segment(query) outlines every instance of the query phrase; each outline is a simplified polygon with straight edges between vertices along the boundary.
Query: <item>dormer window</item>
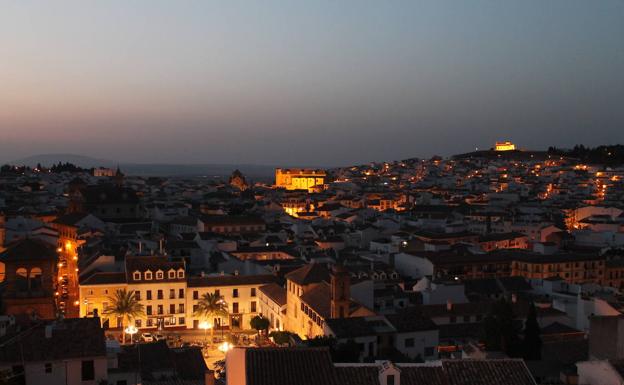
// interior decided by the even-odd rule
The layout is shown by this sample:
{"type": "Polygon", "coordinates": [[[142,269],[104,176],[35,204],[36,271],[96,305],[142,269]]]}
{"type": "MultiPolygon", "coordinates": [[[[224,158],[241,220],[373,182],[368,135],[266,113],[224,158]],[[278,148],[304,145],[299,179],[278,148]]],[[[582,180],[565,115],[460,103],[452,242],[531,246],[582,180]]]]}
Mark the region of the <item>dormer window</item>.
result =
{"type": "Polygon", "coordinates": [[[162,280],[164,278],[164,274],[162,270],[158,270],[156,273],[156,279],[158,280],[162,280]]]}
{"type": "Polygon", "coordinates": [[[133,280],[137,281],[141,279],[141,273],[139,271],[135,271],[133,274],[133,280]]]}
{"type": "Polygon", "coordinates": [[[176,275],[175,271],[173,270],[169,270],[168,273],[168,278],[170,279],[174,279],[176,275]]]}
{"type": "Polygon", "coordinates": [[[144,274],[144,279],[147,280],[152,280],[153,276],[152,272],[148,270],[144,274]]]}
{"type": "Polygon", "coordinates": [[[184,278],[184,270],[180,269],[181,270],[178,270],[177,274],[177,278],[181,279],[184,278]]]}

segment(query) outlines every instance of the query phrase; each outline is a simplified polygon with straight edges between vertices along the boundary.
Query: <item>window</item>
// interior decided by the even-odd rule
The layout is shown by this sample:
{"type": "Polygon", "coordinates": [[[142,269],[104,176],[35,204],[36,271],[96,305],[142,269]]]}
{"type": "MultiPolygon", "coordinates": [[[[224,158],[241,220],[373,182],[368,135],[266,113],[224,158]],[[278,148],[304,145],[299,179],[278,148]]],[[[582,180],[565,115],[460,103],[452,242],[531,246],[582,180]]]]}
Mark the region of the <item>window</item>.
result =
{"type": "Polygon", "coordinates": [[[142,326],[142,321],[140,319],[136,319],[135,321],[135,325],[137,328],[141,328],[142,326]]]}
{"type": "Polygon", "coordinates": [[[146,307],[146,314],[148,315],[152,315],[152,307],[153,306],[149,305],[147,306],[146,307]]]}
{"type": "Polygon", "coordinates": [[[251,288],[251,297],[256,297],[256,288],[251,288]]]}
{"type": "Polygon", "coordinates": [[[220,292],[220,290],[218,289],[216,289],[214,294],[218,297],[221,297],[220,292]]]}
{"type": "Polygon", "coordinates": [[[414,347],[415,343],[415,342],[414,338],[407,338],[404,340],[404,344],[406,348],[409,348],[414,347]]]}
{"type": "Polygon", "coordinates": [[[238,298],[239,294],[238,296],[238,289],[233,289],[233,298],[238,298]]]}
{"type": "Polygon", "coordinates": [[[157,299],[162,300],[163,298],[163,292],[162,290],[158,290],[157,293],[157,299]]]}
{"type": "Polygon", "coordinates": [[[434,354],[434,347],[425,347],[424,351],[424,355],[427,356],[433,356],[434,354]]]}
{"type": "Polygon", "coordinates": [[[145,280],[152,280],[152,272],[150,271],[148,271],[144,273],[145,280]]]}
{"type": "Polygon", "coordinates": [[[181,279],[184,278],[184,270],[180,269],[181,270],[178,270],[177,274],[177,278],[181,279]]]}
{"type": "Polygon", "coordinates": [[[254,301],[252,301],[250,305],[250,312],[255,313],[257,311],[256,308],[256,302],[254,301]]]}
{"type": "Polygon", "coordinates": [[[175,299],[175,289],[170,289],[169,298],[170,299],[175,299]]]}
{"type": "Polygon", "coordinates": [[[146,293],[146,298],[147,300],[151,300],[152,298],[152,292],[151,290],[147,290],[146,293]]]}
{"type": "Polygon", "coordinates": [[[158,313],[156,314],[162,315],[164,311],[163,310],[163,305],[158,305],[157,309],[158,311],[158,313]]]}
{"type": "Polygon", "coordinates": [[[29,275],[29,286],[31,291],[36,291],[41,289],[42,287],[42,271],[39,267],[35,267],[30,270],[29,275]]]}
{"type": "Polygon", "coordinates": [[[44,367],[45,369],[45,373],[52,373],[52,364],[50,363],[45,363],[44,367]]]}
{"type": "Polygon", "coordinates": [[[184,325],[185,323],[185,318],[183,317],[179,317],[179,323],[180,325],[184,325]]]}
{"type": "Polygon", "coordinates": [[[195,290],[193,292],[193,299],[196,300],[198,299],[198,292],[199,291],[195,290]]]}
{"type": "Polygon", "coordinates": [[[233,309],[233,313],[238,313],[239,311],[239,304],[237,302],[233,302],[232,305],[233,309]]]}
{"type": "Polygon", "coordinates": [[[387,375],[386,378],[386,385],[395,385],[395,376],[393,375],[387,375]]]}
{"type": "Polygon", "coordinates": [[[156,279],[158,280],[162,280],[164,276],[163,272],[159,270],[159,271],[156,272],[156,279]]]}
{"type": "Polygon", "coordinates": [[[173,270],[169,270],[168,273],[168,278],[170,279],[174,279],[175,277],[175,271],[173,270]]]}
{"type": "Polygon", "coordinates": [[[94,361],[92,360],[86,360],[81,362],[81,377],[82,381],[93,381],[95,378],[94,361]]]}
{"type": "Polygon", "coordinates": [[[182,299],[184,298],[184,289],[179,289],[179,298],[182,299]]]}
{"type": "Polygon", "coordinates": [[[178,307],[178,313],[184,313],[185,309],[184,311],[184,304],[179,304],[178,307]]]}
{"type": "Polygon", "coordinates": [[[170,306],[169,313],[171,314],[175,314],[175,304],[170,304],[170,306]]]}
{"type": "Polygon", "coordinates": [[[196,313],[198,309],[198,305],[193,305],[192,310],[193,308],[193,313],[196,313]]]}
{"type": "Polygon", "coordinates": [[[138,291],[134,291],[134,294],[135,300],[140,301],[141,299],[140,291],[136,290],[138,291]]]}
{"type": "Polygon", "coordinates": [[[28,291],[28,274],[26,269],[24,268],[18,268],[16,271],[16,282],[17,290],[20,291],[28,291]]]}
{"type": "Polygon", "coordinates": [[[135,271],[133,274],[133,280],[137,281],[140,280],[141,274],[139,271],[135,271]]]}

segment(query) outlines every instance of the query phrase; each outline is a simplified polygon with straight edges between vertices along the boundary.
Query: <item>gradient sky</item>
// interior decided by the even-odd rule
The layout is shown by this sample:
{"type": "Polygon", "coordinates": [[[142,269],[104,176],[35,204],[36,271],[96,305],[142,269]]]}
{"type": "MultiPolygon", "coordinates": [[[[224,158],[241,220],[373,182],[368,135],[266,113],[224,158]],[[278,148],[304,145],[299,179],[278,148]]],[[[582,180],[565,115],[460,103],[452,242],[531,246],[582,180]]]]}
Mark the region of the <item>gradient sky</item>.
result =
{"type": "Polygon", "coordinates": [[[458,153],[491,146],[496,139],[511,139],[524,148],[624,142],[624,0],[504,0],[426,1],[332,0],[164,1],[148,0],[56,1],[5,0],[0,8],[0,161],[43,153],[72,153],[116,160],[137,162],[299,164],[336,165],[458,153]]]}

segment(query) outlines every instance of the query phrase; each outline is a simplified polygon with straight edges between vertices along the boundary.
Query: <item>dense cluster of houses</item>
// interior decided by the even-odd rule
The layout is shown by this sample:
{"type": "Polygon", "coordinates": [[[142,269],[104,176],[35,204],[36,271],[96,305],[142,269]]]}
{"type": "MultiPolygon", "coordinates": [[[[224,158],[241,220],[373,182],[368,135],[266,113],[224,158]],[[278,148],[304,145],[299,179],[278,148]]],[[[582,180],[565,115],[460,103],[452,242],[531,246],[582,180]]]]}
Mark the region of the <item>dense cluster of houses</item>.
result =
{"type": "MultiPolygon", "coordinates": [[[[85,173],[27,172],[0,174],[0,278],[2,289],[1,337],[10,340],[13,329],[24,333],[29,323],[56,320],[53,327],[36,326],[46,339],[67,327],[83,328],[80,320],[98,318],[98,324],[84,323],[99,330],[121,328],[122,320],[104,313],[117,289],[129,290],[146,311],[131,321],[139,331],[197,330],[203,320],[196,310],[203,294],[217,294],[225,304],[228,312],[207,321],[226,332],[251,329],[250,320],[257,316],[268,318],[270,331],[291,333],[291,346],[323,336],[357,346],[357,364],[346,366],[328,361],[328,351],[312,349],[306,353],[328,367],[332,383],[345,376],[365,376],[361,383],[408,384],[398,379],[432,375],[447,385],[454,382],[452,373],[471,370],[452,360],[479,359],[484,369],[506,376],[497,365],[504,363],[528,383],[592,383],[592,371],[608,369],[617,374],[621,350],[596,343],[608,329],[617,336],[624,306],[624,169],[581,164],[577,160],[515,150],[462,155],[451,158],[414,159],[325,170],[277,169],[275,184],[252,183],[238,170],[225,182],[200,178],[126,177],[119,169],[85,173]],[[484,342],[485,320],[492,315],[494,304],[502,301],[508,303],[521,340],[527,320],[535,315],[541,332],[543,360],[517,361],[504,351],[492,351],[484,342]]],[[[241,368],[256,359],[284,359],[279,347],[269,352],[232,351],[241,368]]],[[[133,352],[120,350],[112,354],[106,350],[88,353],[98,357],[83,373],[103,373],[98,358],[123,361],[133,352]]],[[[0,361],[0,369],[16,365],[5,354],[0,361]]],[[[36,369],[36,376],[47,374],[48,362],[36,369]]],[[[162,351],[168,357],[193,353],[162,351]]],[[[240,378],[232,383],[263,383],[240,378]]],[[[37,336],[18,334],[20,342],[37,336]]],[[[33,352],[29,362],[44,359],[33,352]]]]}

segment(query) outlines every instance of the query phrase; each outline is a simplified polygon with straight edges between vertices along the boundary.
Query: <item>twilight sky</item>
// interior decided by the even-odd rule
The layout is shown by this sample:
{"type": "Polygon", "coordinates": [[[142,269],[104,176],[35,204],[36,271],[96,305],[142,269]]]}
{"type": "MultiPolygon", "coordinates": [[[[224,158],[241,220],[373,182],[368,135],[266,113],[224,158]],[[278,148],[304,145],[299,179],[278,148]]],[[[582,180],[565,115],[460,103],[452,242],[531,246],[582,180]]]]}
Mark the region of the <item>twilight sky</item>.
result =
{"type": "Polygon", "coordinates": [[[524,148],[624,142],[624,0],[456,0],[337,0],[159,1],[155,0],[53,1],[3,0],[0,12],[0,162],[41,153],[74,153],[126,162],[231,163],[339,165],[438,154],[445,155],[489,147],[496,139],[511,139],[524,148]]]}

